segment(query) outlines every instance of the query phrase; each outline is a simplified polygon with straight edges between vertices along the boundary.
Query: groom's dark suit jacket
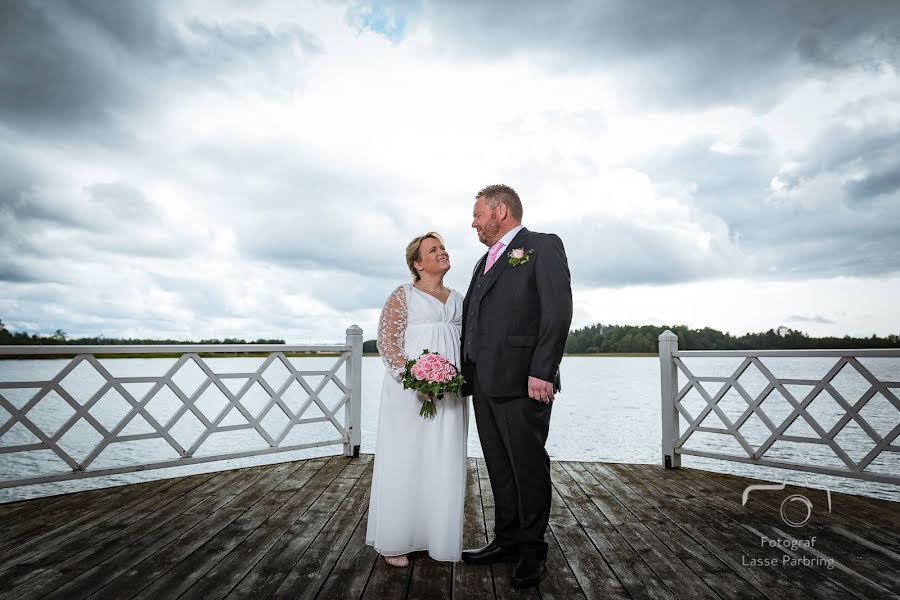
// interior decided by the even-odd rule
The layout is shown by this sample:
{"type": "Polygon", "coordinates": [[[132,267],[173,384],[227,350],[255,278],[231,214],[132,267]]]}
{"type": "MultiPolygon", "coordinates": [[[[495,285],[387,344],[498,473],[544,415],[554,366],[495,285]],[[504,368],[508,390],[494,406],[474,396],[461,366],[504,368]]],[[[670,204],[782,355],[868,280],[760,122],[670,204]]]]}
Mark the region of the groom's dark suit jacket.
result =
{"type": "Polygon", "coordinates": [[[529,375],[553,383],[556,390],[560,387],[559,368],[573,314],[570,274],[562,241],[557,235],[532,232],[523,227],[503,250],[487,274],[483,274],[487,253],[477,264],[464,301],[462,341],[463,374],[467,382],[461,393],[471,396],[476,364],[482,388],[493,398],[528,396],[527,381],[529,375]],[[510,265],[508,254],[516,248],[533,251],[525,264],[510,265]]]}

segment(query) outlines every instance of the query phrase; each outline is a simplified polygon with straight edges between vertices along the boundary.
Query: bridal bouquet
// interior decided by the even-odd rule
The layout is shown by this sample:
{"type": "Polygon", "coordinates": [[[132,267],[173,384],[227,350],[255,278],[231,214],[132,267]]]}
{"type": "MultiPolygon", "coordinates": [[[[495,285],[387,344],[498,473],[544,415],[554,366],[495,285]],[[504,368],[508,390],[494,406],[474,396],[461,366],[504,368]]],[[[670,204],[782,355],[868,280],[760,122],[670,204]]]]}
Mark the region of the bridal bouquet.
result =
{"type": "Polygon", "coordinates": [[[458,392],[465,381],[463,376],[459,374],[455,366],[450,363],[447,358],[436,352],[430,352],[426,348],[417,359],[407,361],[403,379],[403,389],[413,389],[427,396],[420,411],[420,416],[433,419],[436,413],[435,400],[442,399],[444,394],[458,392]]]}

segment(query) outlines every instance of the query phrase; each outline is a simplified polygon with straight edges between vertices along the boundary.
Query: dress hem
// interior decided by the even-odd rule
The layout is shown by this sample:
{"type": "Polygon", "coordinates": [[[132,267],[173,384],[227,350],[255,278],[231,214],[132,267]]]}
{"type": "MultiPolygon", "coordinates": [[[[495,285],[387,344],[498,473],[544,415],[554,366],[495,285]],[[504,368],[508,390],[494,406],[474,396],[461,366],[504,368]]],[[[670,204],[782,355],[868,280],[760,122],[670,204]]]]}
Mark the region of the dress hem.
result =
{"type": "Polygon", "coordinates": [[[436,561],[445,562],[457,562],[461,561],[461,551],[458,558],[443,558],[433,555],[428,548],[417,548],[408,550],[401,552],[393,552],[389,554],[386,554],[379,549],[372,543],[366,542],[366,545],[371,547],[382,556],[397,556],[409,553],[427,551],[429,557],[436,561]]]}

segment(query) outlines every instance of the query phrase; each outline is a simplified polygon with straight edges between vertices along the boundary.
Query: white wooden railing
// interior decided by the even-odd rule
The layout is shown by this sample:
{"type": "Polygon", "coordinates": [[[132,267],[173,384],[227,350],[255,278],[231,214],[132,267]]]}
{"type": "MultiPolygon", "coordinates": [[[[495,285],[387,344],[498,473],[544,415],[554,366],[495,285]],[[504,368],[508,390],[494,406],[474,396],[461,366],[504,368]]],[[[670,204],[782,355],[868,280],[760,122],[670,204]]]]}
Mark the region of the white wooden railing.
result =
{"type": "Polygon", "coordinates": [[[676,334],[668,330],[659,336],[659,354],[661,370],[662,426],[662,458],[666,467],[679,468],[682,454],[889,483],[900,484],[900,446],[895,443],[900,433],[900,401],[896,392],[900,385],[900,350],[793,350],[753,351],[680,351],[676,334]],[[778,378],[764,362],[773,358],[836,359],[821,378],[778,378]],[[730,358],[739,364],[727,374],[697,375],[687,366],[685,359],[705,359],[730,358]],[[711,438],[726,441],[738,452],[719,452],[722,443],[712,449],[688,447],[687,443],[701,434],[713,434],[711,438]],[[818,422],[809,410],[812,403],[825,394],[832,405],[832,424],[818,422]],[[870,359],[890,359],[890,368],[885,370],[893,380],[882,380],[859,361],[870,359]],[[848,399],[837,388],[835,380],[842,371],[859,382],[854,396],[848,399]],[[862,412],[875,397],[880,405],[877,430],[862,412]],[[757,380],[758,393],[752,394],[742,382],[751,368],[757,380]],[[848,424],[856,435],[853,449],[839,441],[848,424]],[[777,444],[793,448],[788,457],[771,455],[777,444]],[[878,470],[871,469],[878,457],[883,457],[878,470]],[[732,403],[727,411],[722,406],[725,397],[732,403]],[[804,430],[802,436],[791,432],[796,428],[804,430]],[[688,407],[688,396],[693,396],[694,404],[688,407]],[[756,428],[747,425],[753,419],[756,428]],[[798,387],[805,393],[796,394],[798,387]]]}
{"type": "Polygon", "coordinates": [[[0,434],[0,460],[10,460],[13,454],[49,450],[69,467],[70,471],[0,479],[0,488],[4,488],[216,461],[342,444],[344,455],[358,456],[360,445],[362,329],[354,325],[346,330],[346,343],[331,345],[274,345],[252,344],[229,345],[71,346],[0,346],[0,358],[13,355],[74,356],[55,376],[41,380],[0,381],[0,406],[9,416],[0,411],[0,434]],[[179,457],[171,460],[135,461],[92,469],[92,464],[115,444],[162,439],[179,457]],[[114,376],[96,355],[139,354],[148,358],[175,354],[180,355],[164,374],[155,376],[114,376]],[[265,353],[265,357],[254,372],[215,372],[201,354],[251,353],[265,353]],[[67,404],[73,412],[57,431],[44,431],[29,414],[52,394],[67,404]],[[248,430],[258,435],[263,447],[254,449],[239,448],[214,454],[202,453],[212,434],[248,430]],[[89,365],[103,380],[101,387],[88,398],[78,400],[66,389],[64,379],[80,366],[89,365]],[[102,438],[83,456],[72,455],[59,441],[82,420],[102,438]],[[114,424],[105,426],[90,411],[108,393],[117,394],[131,406],[114,424]],[[335,363],[327,370],[298,370],[286,353],[338,353],[335,363]],[[284,443],[289,434],[305,425],[318,422],[330,423],[337,437],[330,439],[305,439],[302,443],[284,443]],[[161,420],[147,405],[163,392],[177,396],[179,406],[170,417],[161,420]],[[185,367],[202,371],[203,381],[189,396],[173,380],[185,367]],[[181,443],[173,436],[172,429],[183,417],[200,423],[192,444],[181,443]],[[198,399],[211,388],[226,403],[212,418],[197,407],[198,399]],[[245,394],[256,385],[269,396],[261,410],[254,410],[244,402],[245,394]],[[25,428],[36,441],[26,444],[12,443],[10,432],[18,425],[25,428]],[[265,427],[266,415],[276,407],[285,414],[278,431],[265,427]],[[139,415],[153,432],[126,434],[122,431],[139,415]],[[18,407],[6,397],[16,390],[38,390],[18,407]],[[330,382],[339,390],[336,403],[328,407],[320,396],[330,382]],[[302,388],[297,397],[305,396],[305,401],[289,404],[282,396],[295,383],[302,388]],[[277,362],[281,365],[277,370],[288,375],[285,381],[267,381],[266,371],[277,362]],[[149,390],[141,396],[126,389],[129,384],[150,384],[149,390]],[[235,392],[226,384],[226,380],[246,380],[235,392]],[[231,413],[241,424],[222,424],[231,413]],[[321,377],[321,381],[313,387],[306,377],[321,377]],[[308,410],[322,416],[303,417],[308,410]],[[338,372],[342,365],[345,369],[343,382],[338,372]],[[337,416],[343,409],[343,423],[337,416]]]}

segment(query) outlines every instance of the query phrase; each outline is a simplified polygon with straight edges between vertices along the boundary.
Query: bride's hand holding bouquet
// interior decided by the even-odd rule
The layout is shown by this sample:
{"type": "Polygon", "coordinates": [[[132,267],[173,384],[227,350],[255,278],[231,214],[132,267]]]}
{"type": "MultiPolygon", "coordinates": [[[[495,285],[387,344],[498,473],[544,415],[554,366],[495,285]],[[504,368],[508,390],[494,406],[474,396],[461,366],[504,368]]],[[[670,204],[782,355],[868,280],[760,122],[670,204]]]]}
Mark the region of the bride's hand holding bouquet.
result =
{"type": "Polygon", "coordinates": [[[457,393],[461,388],[465,380],[455,367],[442,355],[425,349],[417,359],[407,361],[403,378],[403,388],[417,390],[424,398],[419,415],[426,418],[434,418],[436,411],[435,401],[442,399],[445,393],[457,393]]]}

